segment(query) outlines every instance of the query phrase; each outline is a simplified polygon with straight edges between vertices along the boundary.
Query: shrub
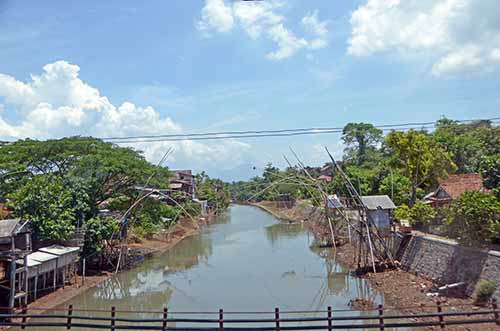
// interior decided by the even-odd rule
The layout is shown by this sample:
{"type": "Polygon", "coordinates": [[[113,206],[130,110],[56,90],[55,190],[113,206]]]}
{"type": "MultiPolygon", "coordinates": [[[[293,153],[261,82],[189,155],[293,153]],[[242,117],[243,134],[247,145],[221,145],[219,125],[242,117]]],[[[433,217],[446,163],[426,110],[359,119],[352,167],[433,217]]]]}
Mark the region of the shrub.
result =
{"type": "Polygon", "coordinates": [[[434,208],[427,204],[421,202],[417,202],[411,209],[411,221],[413,225],[422,226],[427,226],[434,220],[436,216],[436,212],[434,208]]]}
{"type": "Polygon", "coordinates": [[[397,220],[400,220],[404,219],[409,220],[411,217],[411,213],[409,207],[406,205],[402,205],[398,207],[397,208],[394,213],[394,215],[397,220]]]}
{"type": "Polygon", "coordinates": [[[464,244],[470,246],[481,246],[490,241],[491,237],[495,234],[500,224],[497,218],[500,213],[500,203],[493,195],[480,192],[464,192],[458,199],[454,201],[450,209],[450,214],[446,222],[446,228],[450,236],[457,238],[464,244]]]}
{"type": "Polygon", "coordinates": [[[482,304],[487,303],[494,293],[496,289],[497,285],[494,281],[486,280],[481,280],[476,284],[474,294],[476,304],[477,303],[482,304]]]}

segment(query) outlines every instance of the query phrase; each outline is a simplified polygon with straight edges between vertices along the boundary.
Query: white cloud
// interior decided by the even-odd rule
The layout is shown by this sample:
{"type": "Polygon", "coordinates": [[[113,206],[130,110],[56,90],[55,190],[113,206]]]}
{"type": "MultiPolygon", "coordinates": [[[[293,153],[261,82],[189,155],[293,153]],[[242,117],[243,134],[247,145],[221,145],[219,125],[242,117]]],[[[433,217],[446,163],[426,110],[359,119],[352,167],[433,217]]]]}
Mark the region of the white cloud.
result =
{"type": "Polygon", "coordinates": [[[225,5],[224,0],[206,0],[205,5],[202,10],[201,15],[201,20],[199,21],[197,26],[199,30],[204,31],[214,29],[219,32],[225,32],[229,31],[233,28],[234,22],[233,13],[231,8],[225,5]]]}
{"type": "Polygon", "coordinates": [[[328,42],[327,39],[328,30],[327,27],[328,22],[326,21],[321,22],[318,18],[318,12],[317,10],[307,15],[302,19],[302,23],[306,28],[309,31],[317,37],[309,42],[309,47],[312,49],[318,49],[326,47],[328,42]]]}
{"type": "MultiPolygon", "coordinates": [[[[97,89],[88,85],[79,78],[79,67],[64,61],[58,61],[43,67],[43,73],[37,76],[33,75],[29,82],[22,82],[9,75],[0,74],[0,98],[4,103],[0,109],[0,140],[7,140],[27,138],[45,139],[76,135],[88,135],[102,137],[111,137],[181,133],[183,128],[169,117],[163,116],[151,107],[141,107],[129,102],[125,102],[118,106],[113,105],[105,96],[101,96],[97,89]]],[[[169,161],[173,161],[175,165],[200,169],[204,167],[234,167],[244,161],[245,153],[251,150],[251,145],[242,142],[227,140],[215,144],[190,141],[174,142],[140,143],[132,146],[144,151],[147,158],[152,161],[159,160],[169,146],[174,147],[175,153],[169,161]]]]}
{"type": "Polygon", "coordinates": [[[348,53],[355,56],[365,56],[379,52],[396,51],[402,54],[422,54],[436,59],[432,69],[433,75],[445,75],[475,69],[490,70],[500,63],[500,58],[495,50],[500,49],[500,13],[497,0],[369,0],[352,13],[350,21],[352,29],[349,41],[348,53]]]}
{"type": "Polygon", "coordinates": [[[285,19],[283,15],[278,14],[279,9],[283,6],[281,2],[272,0],[256,2],[234,1],[230,4],[226,4],[224,0],[205,0],[205,5],[201,12],[201,18],[197,24],[198,29],[204,33],[211,31],[220,32],[227,32],[232,30],[236,26],[246,32],[251,39],[256,40],[260,38],[268,39],[276,44],[277,49],[266,54],[266,58],[273,60],[281,60],[291,56],[301,49],[307,49],[314,50],[326,47],[328,34],[327,23],[319,21],[317,11],[308,14],[302,19],[302,23],[306,29],[313,37],[309,40],[301,37],[297,37],[295,33],[285,26],[285,19]]]}

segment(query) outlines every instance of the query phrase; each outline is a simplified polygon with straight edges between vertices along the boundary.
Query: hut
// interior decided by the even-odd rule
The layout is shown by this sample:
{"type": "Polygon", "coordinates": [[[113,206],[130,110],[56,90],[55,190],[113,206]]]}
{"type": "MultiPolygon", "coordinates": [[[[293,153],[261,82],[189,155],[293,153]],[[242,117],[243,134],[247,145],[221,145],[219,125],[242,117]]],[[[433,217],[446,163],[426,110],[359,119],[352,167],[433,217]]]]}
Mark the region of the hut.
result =
{"type": "Polygon", "coordinates": [[[386,195],[375,195],[371,196],[361,196],[361,200],[367,211],[367,215],[370,225],[374,225],[379,229],[389,229],[392,224],[392,211],[397,208],[390,198],[386,195]]]}

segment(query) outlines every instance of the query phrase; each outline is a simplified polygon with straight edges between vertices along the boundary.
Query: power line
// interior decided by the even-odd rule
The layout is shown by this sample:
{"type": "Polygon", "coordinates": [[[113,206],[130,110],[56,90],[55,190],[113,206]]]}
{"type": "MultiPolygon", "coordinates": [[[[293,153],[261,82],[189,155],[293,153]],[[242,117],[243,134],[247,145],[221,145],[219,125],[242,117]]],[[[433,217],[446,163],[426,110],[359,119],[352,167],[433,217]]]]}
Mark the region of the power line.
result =
{"type": "MultiPolygon", "coordinates": [[[[175,138],[181,138],[186,137],[190,138],[199,137],[208,136],[231,135],[244,135],[267,134],[273,134],[317,131],[320,133],[332,133],[332,131],[342,131],[344,127],[311,127],[307,128],[282,129],[272,130],[261,130],[239,131],[223,131],[215,132],[197,133],[175,134],[153,135],[128,136],[118,137],[102,137],[103,140],[118,140],[141,139],[175,138]]],[[[375,125],[375,127],[381,129],[398,127],[399,128],[409,126],[415,127],[416,126],[428,126],[430,125],[435,126],[435,122],[412,122],[408,123],[390,124],[375,125]]],[[[482,121],[493,121],[500,120],[500,117],[496,118],[480,119],[455,120],[456,123],[462,123],[482,121]]]]}
{"type": "MultiPolygon", "coordinates": [[[[123,137],[95,137],[95,138],[116,144],[148,143],[208,140],[240,139],[255,138],[284,137],[327,134],[337,134],[343,132],[344,127],[311,127],[309,128],[299,128],[287,129],[265,130],[231,131],[210,132],[202,133],[170,134],[158,135],[125,136],[123,137]]],[[[390,130],[402,131],[414,129],[419,130],[431,129],[436,127],[436,122],[408,122],[410,123],[386,124],[374,125],[374,127],[384,131],[392,131],[390,130]]],[[[454,123],[462,124],[475,122],[488,121],[493,124],[497,124],[500,120],[500,116],[496,118],[457,120],[453,120],[454,123]]],[[[14,142],[12,141],[0,141],[0,146],[14,142]]]]}
{"type": "MultiPolygon", "coordinates": [[[[186,134],[157,135],[116,138],[110,141],[118,144],[135,143],[162,142],[170,142],[195,140],[212,140],[235,139],[251,138],[272,137],[286,137],[308,135],[329,134],[342,133],[344,129],[340,127],[332,128],[327,128],[324,127],[320,128],[289,129],[273,130],[237,131],[204,133],[186,134]]],[[[411,123],[393,124],[375,125],[374,127],[381,129],[383,131],[389,131],[393,130],[400,131],[415,129],[419,130],[424,129],[430,129],[436,126],[435,122],[422,122],[418,123],[411,123]]],[[[461,120],[454,122],[461,123],[484,121],[489,121],[495,125],[500,118],[491,118],[487,119],[461,120]]],[[[110,140],[104,137],[103,140],[110,140]]]]}

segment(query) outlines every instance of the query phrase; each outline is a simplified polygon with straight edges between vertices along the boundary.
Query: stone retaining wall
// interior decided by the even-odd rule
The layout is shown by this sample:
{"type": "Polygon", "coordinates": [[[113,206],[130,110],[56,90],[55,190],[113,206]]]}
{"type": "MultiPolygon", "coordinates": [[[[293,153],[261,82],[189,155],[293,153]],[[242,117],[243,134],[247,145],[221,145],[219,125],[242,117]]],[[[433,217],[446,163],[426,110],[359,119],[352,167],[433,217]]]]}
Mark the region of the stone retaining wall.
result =
{"type": "Polygon", "coordinates": [[[466,248],[453,241],[430,236],[417,235],[407,239],[410,242],[401,241],[401,249],[398,253],[402,265],[406,270],[423,276],[433,280],[441,285],[463,282],[467,283],[466,292],[469,296],[473,293],[475,285],[479,280],[492,280],[497,282],[497,289],[495,293],[495,298],[500,299],[500,253],[493,251],[487,252],[466,248]]]}

